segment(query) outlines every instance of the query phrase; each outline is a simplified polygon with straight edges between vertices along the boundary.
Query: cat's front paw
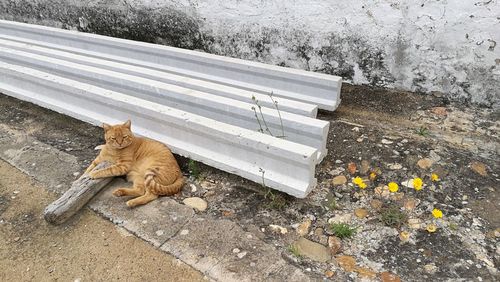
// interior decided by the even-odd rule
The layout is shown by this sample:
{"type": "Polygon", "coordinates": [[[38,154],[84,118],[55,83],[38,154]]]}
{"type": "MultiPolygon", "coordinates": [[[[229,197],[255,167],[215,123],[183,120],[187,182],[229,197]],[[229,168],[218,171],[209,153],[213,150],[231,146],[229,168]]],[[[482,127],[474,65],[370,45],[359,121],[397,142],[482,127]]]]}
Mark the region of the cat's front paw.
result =
{"type": "Polygon", "coordinates": [[[117,197],[124,196],[125,194],[125,192],[123,188],[119,188],[115,190],[112,193],[113,195],[117,197]]]}
{"type": "Polygon", "coordinates": [[[96,179],[101,178],[99,174],[97,172],[93,171],[88,174],[89,178],[94,179],[96,179]]]}

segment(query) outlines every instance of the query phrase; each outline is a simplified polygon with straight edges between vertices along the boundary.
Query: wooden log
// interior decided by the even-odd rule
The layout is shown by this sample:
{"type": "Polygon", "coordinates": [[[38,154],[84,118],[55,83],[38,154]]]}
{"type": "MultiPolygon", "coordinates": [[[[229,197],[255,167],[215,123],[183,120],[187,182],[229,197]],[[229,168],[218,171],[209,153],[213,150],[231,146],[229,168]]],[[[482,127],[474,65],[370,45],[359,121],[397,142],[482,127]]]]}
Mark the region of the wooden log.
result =
{"type": "MultiPolygon", "coordinates": [[[[57,225],[63,223],[76,213],[94,196],[106,185],[113,179],[113,177],[96,179],[91,179],[87,174],[83,174],[80,178],[73,182],[70,189],[64,193],[61,197],[45,208],[44,217],[47,222],[57,225]]],[[[96,166],[95,170],[108,167],[111,164],[104,162],[96,166]]]]}

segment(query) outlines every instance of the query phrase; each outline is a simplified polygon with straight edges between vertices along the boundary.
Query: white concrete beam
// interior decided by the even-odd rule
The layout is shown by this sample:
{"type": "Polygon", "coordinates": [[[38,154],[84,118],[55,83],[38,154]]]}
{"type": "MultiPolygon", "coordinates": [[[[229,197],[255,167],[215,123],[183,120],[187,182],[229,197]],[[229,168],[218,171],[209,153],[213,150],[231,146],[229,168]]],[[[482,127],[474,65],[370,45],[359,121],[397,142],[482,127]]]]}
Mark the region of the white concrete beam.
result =
{"type": "Polygon", "coordinates": [[[159,45],[72,31],[1,20],[0,25],[0,34],[21,37],[46,42],[93,52],[94,56],[116,61],[169,72],[181,75],[265,94],[273,92],[275,96],[316,104],[320,109],[335,110],[340,101],[341,78],[324,74],[268,65],[260,63],[219,56],[193,51],[159,45]]]}
{"type": "MultiPolygon", "coordinates": [[[[51,57],[67,61],[119,72],[159,81],[216,95],[246,102],[252,103],[252,97],[257,98],[262,106],[273,108],[274,105],[269,95],[206,81],[147,68],[103,59],[90,56],[79,55],[75,53],[78,49],[52,44],[44,44],[44,42],[26,39],[18,37],[7,36],[0,34],[0,45],[5,47],[51,57]],[[67,51],[60,51],[63,49],[67,51]]],[[[316,117],[318,107],[315,105],[301,102],[280,97],[273,97],[279,104],[279,108],[284,111],[311,117],[316,117]]]]}
{"type": "Polygon", "coordinates": [[[141,135],[153,138],[169,145],[173,152],[202,162],[215,167],[257,182],[300,198],[305,197],[316,184],[314,173],[318,152],[314,148],[245,129],[128,95],[90,85],[26,67],[0,62],[0,92],[31,102],[94,124],[107,123],[117,123],[130,118],[134,120],[134,131],[141,135]]]}
{"type": "Polygon", "coordinates": [[[290,113],[283,111],[278,112],[276,109],[263,107],[259,110],[255,105],[193,90],[153,80],[98,68],[74,63],[54,58],[3,47],[0,43],[0,57],[3,61],[34,68],[86,83],[171,107],[233,125],[256,131],[262,128],[263,132],[278,136],[285,135],[284,139],[312,147],[318,149],[318,157],[320,161],[327,153],[326,144],[329,122],[290,113]]]}

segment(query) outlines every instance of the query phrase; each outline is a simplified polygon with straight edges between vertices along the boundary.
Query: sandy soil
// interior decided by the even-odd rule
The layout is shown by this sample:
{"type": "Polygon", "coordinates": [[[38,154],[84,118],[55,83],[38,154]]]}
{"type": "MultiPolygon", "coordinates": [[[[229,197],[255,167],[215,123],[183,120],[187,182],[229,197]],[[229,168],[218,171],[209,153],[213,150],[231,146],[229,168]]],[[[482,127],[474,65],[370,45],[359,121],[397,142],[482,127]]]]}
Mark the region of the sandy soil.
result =
{"type": "Polygon", "coordinates": [[[52,226],[45,222],[42,216],[43,210],[57,196],[49,193],[42,187],[27,176],[1,160],[0,162],[0,281],[114,281],[118,280],[133,281],[203,281],[203,275],[171,256],[159,251],[152,246],[130,234],[87,209],[64,226],[52,226]]]}

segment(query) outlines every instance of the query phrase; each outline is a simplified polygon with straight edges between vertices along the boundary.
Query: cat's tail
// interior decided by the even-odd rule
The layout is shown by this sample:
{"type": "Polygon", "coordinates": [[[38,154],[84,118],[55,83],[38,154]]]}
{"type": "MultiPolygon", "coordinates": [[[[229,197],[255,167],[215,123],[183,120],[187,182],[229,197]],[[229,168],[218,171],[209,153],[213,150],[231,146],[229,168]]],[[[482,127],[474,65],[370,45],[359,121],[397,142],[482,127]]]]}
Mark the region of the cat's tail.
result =
{"type": "Polygon", "coordinates": [[[155,172],[153,171],[147,171],[145,177],[145,187],[150,190],[150,192],[156,195],[166,195],[166,196],[175,194],[179,192],[184,184],[184,178],[181,174],[179,178],[178,178],[171,184],[167,185],[163,185],[155,181],[154,176],[155,178],[155,172]]]}

